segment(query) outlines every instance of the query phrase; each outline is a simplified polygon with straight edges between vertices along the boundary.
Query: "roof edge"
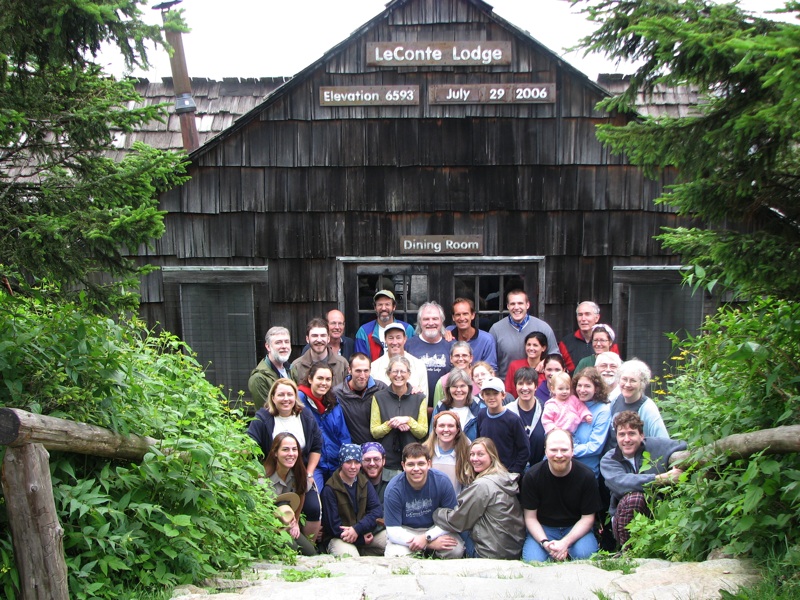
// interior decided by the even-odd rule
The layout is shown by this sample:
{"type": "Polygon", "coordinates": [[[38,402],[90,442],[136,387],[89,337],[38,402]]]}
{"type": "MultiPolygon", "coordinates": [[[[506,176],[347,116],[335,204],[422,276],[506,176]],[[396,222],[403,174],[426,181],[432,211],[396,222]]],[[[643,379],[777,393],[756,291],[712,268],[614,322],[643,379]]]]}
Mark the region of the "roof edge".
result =
{"type": "MultiPolygon", "coordinates": [[[[321,57],[297,73],[267,96],[262,103],[240,117],[227,129],[210,138],[202,145],[187,156],[193,161],[247,125],[271,103],[303,82],[308,75],[340,52],[356,38],[364,34],[379,22],[387,19],[393,11],[413,0],[391,0],[380,13],[356,29],[347,37],[324,53],[321,57]]],[[[490,18],[519,38],[528,43],[533,43],[551,57],[560,66],[581,79],[599,94],[608,97],[611,93],[535,38],[528,32],[520,28],[496,13],[493,6],[481,0],[463,0],[474,5],[490,18]]]]}

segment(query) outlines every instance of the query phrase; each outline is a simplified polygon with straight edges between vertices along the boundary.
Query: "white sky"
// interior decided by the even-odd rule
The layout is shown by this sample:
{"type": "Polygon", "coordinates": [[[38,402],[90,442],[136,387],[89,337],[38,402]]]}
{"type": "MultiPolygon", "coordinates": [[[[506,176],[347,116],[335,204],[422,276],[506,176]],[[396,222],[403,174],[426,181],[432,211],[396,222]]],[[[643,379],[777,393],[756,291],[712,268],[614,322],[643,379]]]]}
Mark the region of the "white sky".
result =
{"type": "MultiPolygon", "coordinates": [[[[384,9],[387,0],[184,0],[177,8],[184,8],[184,17],[192,32],[183,35],[189,76],[210,78],[237,77],[291,76],[303,69],[384,9]]],[[[601,56],[582,57],[582,52],[565,53],[565,49],[577,43],[579,39],[591,33],[593,25],[565,0],[487,0],[498,15],[531,34],[536,39],[594,80],[600,72],[632,72],[631,66],[618,66],[601,56]]],[[[146,77],[153,81],[171,75],[168,58],[164,50],[150,52],[151,70],[146,73],[136,71],[133,75],[146,77]]],[[[747,10],[769,10],[783,6],[783,0],[743,0],[740,5],[747,10]]],[[[122,75],[121,61],[112,53],[106,53],[98,59],[113,74],[122,75]]],[[[160,11],[146,8],[144,18],[148,23],[161,23],[160,11]]],[[[150,5],[158,4],[160,0],[151,0],[150,5]]]]}

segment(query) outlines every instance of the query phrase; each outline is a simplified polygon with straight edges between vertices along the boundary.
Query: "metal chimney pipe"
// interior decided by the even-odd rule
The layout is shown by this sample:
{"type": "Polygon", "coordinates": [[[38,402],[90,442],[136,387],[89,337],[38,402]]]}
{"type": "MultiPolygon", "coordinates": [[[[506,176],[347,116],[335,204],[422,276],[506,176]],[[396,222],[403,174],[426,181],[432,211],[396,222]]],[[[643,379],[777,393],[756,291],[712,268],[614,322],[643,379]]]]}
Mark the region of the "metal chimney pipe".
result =
{"type": "MultiPolygon", "coordinates": [[[[176,96],[175,111],[179,117],[183,147],[187,152],[191,152],[199,147],[200,143],[195,117],[196,105],[193,99],[191,85],[187,67],[181,32],[165,28],[165,38],[173,50],[170,61],[174,90],[176,96]]],[[[153,8],[161,10],[163,22],[167,24],[166,14],[173,5],[178,4],[180,0],[161,3],[153,8]]]]}

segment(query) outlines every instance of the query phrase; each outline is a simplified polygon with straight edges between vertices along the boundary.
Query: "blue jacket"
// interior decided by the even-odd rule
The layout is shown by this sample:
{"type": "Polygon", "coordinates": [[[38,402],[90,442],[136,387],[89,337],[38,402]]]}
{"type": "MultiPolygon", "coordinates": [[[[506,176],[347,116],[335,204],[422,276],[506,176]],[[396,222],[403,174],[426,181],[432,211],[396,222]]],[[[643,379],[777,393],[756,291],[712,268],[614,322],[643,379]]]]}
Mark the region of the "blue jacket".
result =
{"type": "Polygon", "coordinates": [[[581,422],[573,435],[574,445],[574,452],[573,457],[592,469],[597,478],[600,474],[600,461],[603,455],[603,450],[611,423],[611,409],[609,404],[592,400],[585,403],[592,414],[593,419],[592,423],[581,422]]]}
{"type": "MultiPolygon", "coordinates": [[[[468,341],[473,353],[473,364],[482,361],[487,362],[496,373],[497,369],[497,360],[496,343],[494,337],[487,332],[476,328],[476,333],[474,337],[468,341]]],[[[453,334],[455,340],[458,336],[455,325],[452,325],[445,328],[453,334]]]]}
{"type": "Polygon", "coordinates": [[[341,406],[337,403],[326,409],[324,413],[320,414],[315,403],[307,398],[303,391],[299,391],[298,396],[304,407],[313,415],[322,435],[322,449],[319,467],[324,470],[333,471],[339,467],[338,455],[341,445],[351,443],[351,437],[345,421],[341,406]]]}
{"type": "MultiPolygon", "coordinates": [[[[369,357],[372,362],[384,354],[384,350],[383,345],[378,336],[377,325],[377,320],[373,320],[360,327],[357,331],[355,341],[355,352],[359,352],[364,354],[369,357]]],[[[414,336],[414,328],[406,322],[396,319],[393,321],[406,327],[407,340],[414,336]]]]}
{"type": "Polygon", "coordinates": [[[548,386],[548,382],[546,379],[540,383],[534,393],[535,397],[540,401],[542,405],[551,398],[551,394],[548,386]]]}

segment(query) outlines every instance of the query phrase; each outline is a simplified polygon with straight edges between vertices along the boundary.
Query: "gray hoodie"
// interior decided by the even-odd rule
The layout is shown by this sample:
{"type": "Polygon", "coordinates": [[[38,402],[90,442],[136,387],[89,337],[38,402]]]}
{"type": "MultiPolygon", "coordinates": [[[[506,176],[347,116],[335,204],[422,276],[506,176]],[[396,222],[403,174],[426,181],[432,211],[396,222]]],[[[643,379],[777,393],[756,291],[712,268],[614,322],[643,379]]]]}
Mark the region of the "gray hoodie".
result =
{"type": "Polygon", "coordinates": [[[525,528],[522,510],[517,496],[519,475],[506,472],[489,474],[478,478],[458,494],[458,503],[455,509],[439,508],[434,514],[435,525],[452,532],[461,532],[469,529],[477,554],[482,558],[507,559],[519,559],[525,538],[525,528]]]}

